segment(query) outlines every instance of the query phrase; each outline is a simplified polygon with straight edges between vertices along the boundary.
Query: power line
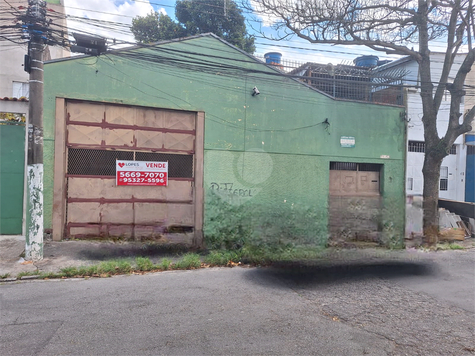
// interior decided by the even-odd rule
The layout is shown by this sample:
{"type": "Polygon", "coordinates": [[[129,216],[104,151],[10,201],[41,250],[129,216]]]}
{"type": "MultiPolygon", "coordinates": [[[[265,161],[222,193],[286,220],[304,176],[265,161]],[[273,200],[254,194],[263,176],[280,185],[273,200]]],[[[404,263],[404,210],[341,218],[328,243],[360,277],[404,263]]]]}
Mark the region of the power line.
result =
{"type": "MultiPolygon", "coordinates": [[[[75,19],[80,21],[85,24],[89,25],[96,28],[102,28],[106,30],[116,30],[118,29],[115,27],[124,28],[125,24],[118,22],[114,22],[102,20],[94,19],[89,19],[81,17],[72,17],[75,19]]],[[[223,68],[229,70],[233,69],[235,70],[242,67],[238,66],[233,68],[227,68],[221,63],[214,62],[210,64],[213,69],[219,68],[223,68]]],[[[350,52],[334,51],[316,49],[311,49],[312,51],[321,52],[328,52],[340,54],[354,54],[350,52]]],[[[56,25],[59,29],[54,29],[51,31],[62,35],[67,28],[66,26],[56,25]],[[61,30],[62,27],[64,30],[61,30]]],[[[171,53],[180,53],[186,55],[199,55],[203,56],[203,53],[189,52],[183,51],[179,52],[175,51],[171,53]]],[[[303,47],[296,47],[280,45],[281,47],[300,49],[311,50],[303,47]]],[[[214,56],[215,59],[234,60],[228,57],[218,56],[214,56]]],[[[119,41],[119,43],[124,44],[129,44],[132,42],[123,41],[119,41]]],[[[159,60],[166,61],[170,61],[170,59],[159,58],[159,60]]],[[[61,44],[60,40],[56,39],[55,43],[61,44]]],[[[234,50],[230,49],[227,53],[234,53],[234,50]]],[[[249,60],[248,63],[254,63],[254,60],[249,60]]],[[[81,32],[90,34],[90,32],[82,31],[81,32]]],[[[242,62],[242,60],[238,60],[238,62],[242,62]]],[[[302,79],[302,76],[297,78],[302,79]]],[[[417,80],[412,82],[417,83],[417,80]]],[[[19,44],[21,42],[15,41],[19,44]]],[[[433,82],[437,85],[439,83],[433,82]]],[[[161,48],[160,50],[166,50],[161,48]]],[[[14,41],[12,38],[9,39],[14,41]]],[[[211,56],[206,56],[209,58],[211,56]]]]}

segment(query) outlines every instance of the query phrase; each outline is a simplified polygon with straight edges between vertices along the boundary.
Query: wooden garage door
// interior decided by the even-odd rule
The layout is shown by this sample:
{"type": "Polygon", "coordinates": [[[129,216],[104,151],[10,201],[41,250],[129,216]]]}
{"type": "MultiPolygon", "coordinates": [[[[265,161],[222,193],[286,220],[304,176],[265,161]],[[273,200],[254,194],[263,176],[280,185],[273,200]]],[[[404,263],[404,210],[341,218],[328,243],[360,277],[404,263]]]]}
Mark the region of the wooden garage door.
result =
{"type": "Polygon", "coordinates": [[[66,136],[67,156],[66,186],[67,196],[65,236],[79,238],[86,237],[165,238],[171,230],[181,232],[191,232],[194,227],[194,166],[196,113],[115,105],[78,102],[67,102],[67,132],[66,136]],[[169,186],[116,186],[115,179],[116,159],[125,160],[150,161],[169,161],[169,186]]]}
{"type": "Polygon", "coordinates": [[[342,162],[330,162],[330,169],[329,225],[330,241],[337,244],[352,241],[363,241],[378,242],[380,226],[379,221],[380,211],[382,202],[380,190],[380,177],[382,165],[377,164],[342,162]]]}

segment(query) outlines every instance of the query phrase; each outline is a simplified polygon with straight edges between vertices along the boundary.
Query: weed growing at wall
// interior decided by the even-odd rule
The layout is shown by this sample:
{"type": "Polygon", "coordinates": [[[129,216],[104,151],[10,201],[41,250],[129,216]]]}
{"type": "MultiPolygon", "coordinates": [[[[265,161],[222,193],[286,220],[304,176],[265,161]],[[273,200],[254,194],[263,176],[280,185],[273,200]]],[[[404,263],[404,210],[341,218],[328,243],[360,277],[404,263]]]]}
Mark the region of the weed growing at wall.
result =
{"type": "MultiPolygon", "coordinates": [[[[204,231],[206,247],[212,249],[241,250],[243,247],[265,249],[272,252],[296,246],[325,246],[327,242],[327,233],[325,213],[317,207],[300,206],[296,204],[265,205],[259,204],[236,204],[212,192],[208,192],[207,197],[204,231]]],[[[239,199],[239,197],[232,197],[229,199],[239,199]]]]}
{"type": "Polygon", "coordinates": [[[393,249],[397,249],[404,248],[404,210],[400,206],[396,200],[385,199],[385,206],[382,211],[381,218],[381,228],[382,232],[381,243],[386,247],[393,249]]]}

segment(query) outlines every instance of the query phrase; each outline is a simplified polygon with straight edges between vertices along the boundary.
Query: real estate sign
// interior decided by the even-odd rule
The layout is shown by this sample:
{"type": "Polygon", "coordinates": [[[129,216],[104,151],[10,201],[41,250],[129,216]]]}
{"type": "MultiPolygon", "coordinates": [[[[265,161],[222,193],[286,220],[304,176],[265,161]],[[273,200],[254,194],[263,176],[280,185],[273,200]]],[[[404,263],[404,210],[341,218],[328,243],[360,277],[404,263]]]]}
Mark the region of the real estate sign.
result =
{"type": "Polygon", "coordinates": [[[116,160],[116,186],[168,186],[168,162],[135,161],[116,160]]]}
{"type": "Polygon", "coordinates": [[[341,148],[342,147],[349,148],[351,148],[355,147],[355,137],[349,136],[341,136],[340,141],[341,148]]]}

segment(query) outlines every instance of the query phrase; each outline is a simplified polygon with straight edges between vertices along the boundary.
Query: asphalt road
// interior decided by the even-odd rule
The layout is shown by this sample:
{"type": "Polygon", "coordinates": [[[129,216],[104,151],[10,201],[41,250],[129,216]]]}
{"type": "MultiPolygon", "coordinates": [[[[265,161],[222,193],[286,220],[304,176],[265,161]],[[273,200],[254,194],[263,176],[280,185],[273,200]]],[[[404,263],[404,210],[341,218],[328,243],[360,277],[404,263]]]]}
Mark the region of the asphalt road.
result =
{"type": "Polygon", "coordinates": [[[475,313],[475,249],[466,252],[454,251],[425,255],[421,258],[408,255],[391,260],[349,264],[341,262],[306,265],[284,265],[272,268],[218,268],[113,277],[106,279],[36,281],[0,285],[0,355],[306,355],[475,355],[474,317],[475,313]]]}

